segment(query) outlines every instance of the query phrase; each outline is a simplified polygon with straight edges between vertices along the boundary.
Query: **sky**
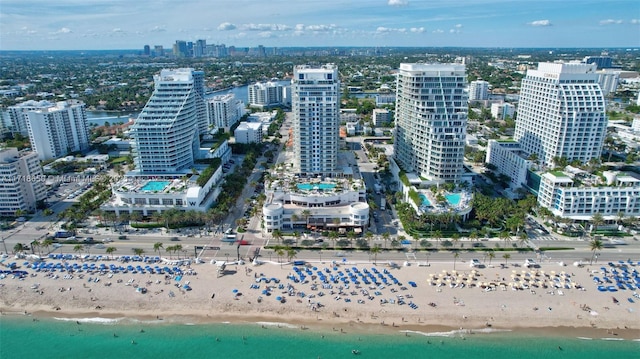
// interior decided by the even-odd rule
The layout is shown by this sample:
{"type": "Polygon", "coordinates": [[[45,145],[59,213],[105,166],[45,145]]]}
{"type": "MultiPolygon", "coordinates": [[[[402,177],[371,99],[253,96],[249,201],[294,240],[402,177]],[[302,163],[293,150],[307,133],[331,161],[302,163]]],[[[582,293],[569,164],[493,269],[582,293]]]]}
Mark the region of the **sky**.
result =
{"type": "Polygon", "coordinates": [[[635,0],[325,0],[22,0],[1,0],[0,5],[0,50],[75,50],[142,49],[144,45],[171,47],[176,40],[193,41],[204,38],[207,43],[241,47],[341,46],[476,47],[595,47],[599,48],[640,47],[640,1],[635,0]]]}

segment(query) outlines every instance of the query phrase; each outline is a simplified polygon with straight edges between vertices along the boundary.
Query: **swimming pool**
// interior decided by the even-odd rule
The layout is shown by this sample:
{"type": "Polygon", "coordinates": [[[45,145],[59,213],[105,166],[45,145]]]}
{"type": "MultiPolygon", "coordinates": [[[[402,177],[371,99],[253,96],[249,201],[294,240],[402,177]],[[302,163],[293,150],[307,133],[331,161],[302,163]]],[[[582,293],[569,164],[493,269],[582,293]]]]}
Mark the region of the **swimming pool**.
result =
{"type": "Polygon", "coordinates": [[[445,197],[448,203],[449,202],[452,206],[456,206],[459,205],[461,198],[461,194],[459,193],[454,193],[452,194],[446,194],[445,197]]]}
{"type": "Polygon", "coordinates": [[[419,195],[422,201],[422,205],[425,206],[431,206],[431,204],[430,202],[424,194],[420,193],[419,195]]]}
{"type": "Polygon", "coordinates": [[[168,181],[148,181],[142,188],[141,186],[141,191],[147,191],[151,192],[156,191],[161,191],[172,182],[168,181]]]}
{"type": "Polygon", "coordinates": [[[336,187],[336,184],[330,183],[313,183],[315,184],[308,183],[305,183],[301,184],[297,184],[297,188],[301,190],[313,190],[311,189],[327,190],[332,189],[336,187]]]}

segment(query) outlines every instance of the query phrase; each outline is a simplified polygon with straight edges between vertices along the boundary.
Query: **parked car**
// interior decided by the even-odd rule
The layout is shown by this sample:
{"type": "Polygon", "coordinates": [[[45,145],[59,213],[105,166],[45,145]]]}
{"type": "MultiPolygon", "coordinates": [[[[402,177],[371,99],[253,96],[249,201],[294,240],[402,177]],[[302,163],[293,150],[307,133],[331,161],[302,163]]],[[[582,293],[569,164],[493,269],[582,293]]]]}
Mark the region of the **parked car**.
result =
{"type": "Polygon", "coordinates": [[[478,268],[482,266],[481,262],[477,259],[471,259],[470,263],[470,267],[474,268],[478,268]]]}
{"type": "Polygon", "coordinates": [[[527,268],[532,268],[538,267],[538,265],[535,260],[531,259],[525,259],[524,267],[525,266],[527,268]]]}

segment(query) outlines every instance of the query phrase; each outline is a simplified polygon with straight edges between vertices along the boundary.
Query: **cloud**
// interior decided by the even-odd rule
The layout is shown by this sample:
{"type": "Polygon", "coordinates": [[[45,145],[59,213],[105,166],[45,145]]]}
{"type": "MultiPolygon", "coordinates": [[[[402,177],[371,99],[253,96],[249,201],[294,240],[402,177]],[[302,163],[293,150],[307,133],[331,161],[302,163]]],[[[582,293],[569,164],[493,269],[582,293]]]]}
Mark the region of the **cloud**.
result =
{"type": "Polygon", "coordinates": [[[410,28],[410,32],[417,33],[423,33],[425,30],[425,28],[423,27],[416,28],[414,27],[415,28],[410,28]]]}
{"type": "Polygon", "coordinates": [[[440,29],[436,29],[436,30],[431,31],[434,33],[444,33],[444,30],[440,29]]]}
{"type": "Polygon", "coordinates": [[[61,28],[54,33],[57,34],[64,34],[71,33],[72,31],[72,30],[66,27],[63,27],[61,28]]]}
{"type": "Polygon", "coordinates": [[[246,24],[242,25],[242,29],[244,30],[251,31],[287,31],[292,29],[288,25],[280,24],[255,24],[249,23],[251,24],[246,24]]]}
{"type": "Polygon", "coordinates": [[[237,28],[236,25],[233,24],[228,22],[223,22],[225,23],[221,23],[217,28],[217,30],[222,31],[228,31],[233,30],[237,28]]]}
{"type": "Polygon", "coordinates": [[[537,20],[529,23],[527,24],[529,25],[538,27],[539,26],[543,27],[552,25],[550,21],[551,20],[537,20]]]}
{"type": "Polygon", "coordinates": [[[405,28],[392,28],[382,27],[378,27],[376,30],[377,33],[389,33],[393,32],[404,33],[407,31],[405,28]]]}
{"type": "Polygon", "coordinates": [[[459,29],[463,27],[463,25],[461,24],[456,24],[454,27],[459,29]]]}
{"type": "Polygon", "coordinates": [[[631,19],[630,22],[632,24],[640,24],[640,19],[631,19]]]}
{"type": "Polygon", "coordinates": [[[124,31],[120,28],[115,28],[111,30],[113,31],[111,32],[116,33],[120,33],[124,31]]]}
{"type": "Polygon", "coordinates": [[[167,29],[163,26],[156,26],[154,27],[149,31],[154,32],[165,32],[166,30],[167,29]]]}
{"type": "MultiPolygon", "coordinates": [[[[328,25],[309,25],[305,27],[305,30],[310,31],[320,32],[329,31],[336,29],[336,25],[335,24],[332,24],[328,25]]],[[[296,31],[297,29],[297,25],[296,25],[296,31]]]]}
{"type": "Polygon", "coordinates": [[[406,0],[388,0],[388,5],[391,6],[404,6],[408,5],[408,1],[406,0]]]}
{"type": "Polygon", "coordinates": [[[606,19],[607,20],[602,20],[598,23],[601,25],[621,24],[623,23],[623,20],[606,19]]]}
{"type": "Polygon", "coordinates": [[[273,33],[270,31],[263,31],[265,32],[260,32],[258,33],[258,37],[265,38],[269,38],[273,37],[273,33]]]}

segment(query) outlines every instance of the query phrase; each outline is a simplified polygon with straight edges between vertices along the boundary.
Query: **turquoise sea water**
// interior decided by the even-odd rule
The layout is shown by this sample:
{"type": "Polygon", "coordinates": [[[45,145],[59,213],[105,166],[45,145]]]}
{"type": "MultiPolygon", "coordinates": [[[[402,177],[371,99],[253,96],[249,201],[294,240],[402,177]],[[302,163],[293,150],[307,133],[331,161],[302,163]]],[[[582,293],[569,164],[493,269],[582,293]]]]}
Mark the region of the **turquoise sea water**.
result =
{"type": "Polygon", "coordinates": [[[149,181],[140,189],[143,191],[162,191],[166,186],[170,184],[170,182],[168,181],[149,181]]]}
{"type": "Polygon", "coordinates": [[[200,324],[194,325],[131,321],[105,322],[62,320],[40,318],[37,322],[29,317],[0,317],[0,357],[4,359],[19,358],[171,358],[276,358],[280,359],[297,358],[353,358],[352,350],[358,350],[361,358],[489,358],[493,359],[538,358],[552,359],[557,358],[614,358],[618,359],[637,358],[640,352],[640,341],[612,341],[597,339],[590,340],[558,337],[541,337],[517,333],[467,334],[464,339],[459,336],[450,337],[426,336],[410,332],[408,337],[399,331],[393,334],[384,334],[367,332],[302,330],[294,326],[288,327],[268,324],[234,324],[200,324]]]}

